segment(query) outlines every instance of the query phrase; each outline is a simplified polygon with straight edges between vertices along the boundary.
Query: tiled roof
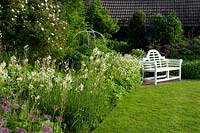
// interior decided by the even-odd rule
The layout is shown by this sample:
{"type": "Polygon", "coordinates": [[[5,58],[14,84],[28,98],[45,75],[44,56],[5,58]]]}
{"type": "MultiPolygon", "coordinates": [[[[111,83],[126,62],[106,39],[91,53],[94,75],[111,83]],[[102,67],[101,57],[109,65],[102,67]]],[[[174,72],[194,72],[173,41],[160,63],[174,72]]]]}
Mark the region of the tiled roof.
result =
{"type": "Polygon", "coordinates": [[[143,10],[145,13],[147,17],[147,24],[149,24],[150,18],[153,15],[159,12],[165,15],[169,14],[170,12],[175,11],[177,15],[182,22],[184,26],[200,26],[200,0],[101,0],[102,2],[103,7],[109,10],[112,18],[116,18],[118,19],[121,26],[128,26],[128,21],[134,12],[138,11],[139,10],[143,10]]]}

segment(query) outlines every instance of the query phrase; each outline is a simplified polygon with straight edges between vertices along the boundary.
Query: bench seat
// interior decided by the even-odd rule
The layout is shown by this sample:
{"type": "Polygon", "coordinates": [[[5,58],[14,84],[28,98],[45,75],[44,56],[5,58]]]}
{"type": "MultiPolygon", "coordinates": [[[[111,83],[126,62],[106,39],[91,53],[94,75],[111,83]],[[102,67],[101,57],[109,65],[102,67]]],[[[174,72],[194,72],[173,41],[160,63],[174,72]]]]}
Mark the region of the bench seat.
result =
{"type": "MultiPolygon", "coordinates": [[[[157,71],[158,72],[163,72],[175,70],[179,70],[179,68],[175,67],[165,67],[161,68],[157,68],[156,72],[157,71]]],[[[144,71],[149,72],[155,72],[155,69],[156,68],[150,68],[148,69],[144,69],[144,71]]]]}

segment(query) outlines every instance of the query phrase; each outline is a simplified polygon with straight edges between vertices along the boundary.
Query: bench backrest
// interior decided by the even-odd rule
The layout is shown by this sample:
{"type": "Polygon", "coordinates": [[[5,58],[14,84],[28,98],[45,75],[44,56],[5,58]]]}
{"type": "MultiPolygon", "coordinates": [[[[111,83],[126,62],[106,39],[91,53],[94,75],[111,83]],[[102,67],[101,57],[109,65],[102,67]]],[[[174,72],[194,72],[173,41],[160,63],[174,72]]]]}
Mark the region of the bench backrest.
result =
{"type": "Polygon", "coordinates": [[[147,54],[146,58],[143,58],[143,61],[155,61],[157,65],[157,67],[167,67],[167,61],[166,61],[164,56],[161,56],[159,52],[157,50],[153,49],[151,50],[149,50],[147,54]]]}

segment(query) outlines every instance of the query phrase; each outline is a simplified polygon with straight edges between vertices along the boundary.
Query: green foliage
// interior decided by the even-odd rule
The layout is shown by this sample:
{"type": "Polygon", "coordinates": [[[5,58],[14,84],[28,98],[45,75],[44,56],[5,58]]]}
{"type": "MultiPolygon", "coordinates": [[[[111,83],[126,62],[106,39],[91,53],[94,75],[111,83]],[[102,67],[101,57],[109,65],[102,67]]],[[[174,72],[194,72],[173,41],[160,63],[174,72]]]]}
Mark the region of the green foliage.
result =
{"type": "Polygon", "coordinates": [[[117,20],[113,20],[110,16],[108,10],[103,9],[101,2],[101,0],[95,0],[94,2],[90,2],[88,9],[87,7],[86,16],[86,21],[94,30],[104,34],[104,33],[108,33],[110,34],[115,33],[119,30],[119,26],[117,24],[117,20]]]}
{"type": "Polygon", "coordinates": [[[166,16],[164,16],[158,13],[159,14],[154,15],[151,19],[151,25],[150,25],[148,33],[149,33],[149,39],[152,46],[153,43],[153,47],[158,49],[159,50],[164,51],[163,45],[169,45],[171,46],[175,44],[179,44],[182,43],[183,39],[183,32],[184,32],[182,27],[182,23],[181,22],[176,15],[175,12],[172,12],[170,15],[166,16]]]}
{"type": "Polygon", "coordinates": [[[1,51],[11,52],[12,53],[18,50],[17,54],[23,53],[23,47],[29,44],[30,50],[30,55],[32,59],[41,56],[46,56],[50,54],[55,57],[59,57],[58,54],[62,56],[62,50],[65,46],[67,35],[66,37],[66,32],[68,27],[68,23],[64,17],[62,10],[63,10],[63,6],[59,2],[55,3],[50,1],[42,2],[39,0],[25,1],[27,0],[7,0],[5,1],[1,1],[0,5],[1,5],[0,13],[1,15],[0,27],[2,35],[1,42],[1,51]]]}
{"type": "MultiPolygon", "coordinates": [[[[0,51],[7,54],[0,55],[4,57],[12,55],[14,53],[18,56],[23,56],[23,47],[28,45],[30,50],[28,55],[31,62],[41,57],[46,57],[44,56],[51,55],[55,59],[59,61],[67,59],[76,59],[81,60],[83,59],[78,57],[85,56],[80,54],[77,50],[77,46],[78,48],[81,40],[74,41],[74,36],[77,32],[86,28],[86,26],[84,14],[78,14],[83,11],[83,2],[80,0],[74,1],[70,0],[62,1],[47,1],[33,0],[29,1],[25,0],[8,0],[0,2],[0,13],[1,19],[0,23],[1,35],[0,51]]],[[[76,60],[73,61],[76,62],[76,60]]]]}
{"type": "Polygon", "coordinates": [[[108,40],[107,44],[108,48],[109,48],[118,52],[123,53],[123,54],[128,52],[127,46],[128,48],[128,46],[127,42],[112,40],[108,40]]]}
{"type": "Polygon", "coordinates": [[[200,60],[195,60],[197,61],[190,61],[183,63],[182,68],[182,77],[188,79],[200,79],[200,60]]]}
{"type": "Polygon", "coordinates": [[[130,54],[133,56],[134,56],[141,59],[145,57],[146,55],[146,54],[143,50],[139,49],[133,49],[130,54]]]}
{"type": "Polygon", "coordinates": [[[63,69],[59,69],[57,63],[49,56],[35,62],[35,65],[31,66],[28,64],[28,59],[19,60],[14,55],[7,64],[5,61],[0,64],[0,98],[4,98],[15,101],[15,99],[19,99],[16,102],[22,106],[28,107],[19,111],[20,116],[12,114],[0,115],[0,119],[5,119],[10,124],[5,127],[14,130],[24,124],[28,126],[22,127],[29,131],[34,128],[36,132],[43,122],[40,118],[44,114],[52,115],[52,121],[48,124],[53,124],[54,126],[58,126],[57,131],[61,126],[63,131],[68,132],[88,132],[94,130],[104,118],[113,108],[116,104],[118,100],[128,93],[132,89],[134,89],[141,84],[140,67],[137,59],[129,55],[124,56],[117,54],[100,52],[96,47],[90,56],[90,60],[82,61],[79,70],[75,70],[69,67],[68,62],[63,62],[63,69]],[[37,115],[37,122],[32,124],[27,114],[36,109],[40,110],[41,115],[37,115]],[[60,116],[62,119],[62,123],[56,123],[56,116],[60,116]],[[55,104],[57,108],[55,113],[55,104]],[[21,119],[14,119],[18,117],[21,119]]]}
{"type": "Polygon", "coordinates": [[[138,48],[145,48],[146,39],[145,35],[145,31],[146,17],[145,13],[142,11],[138,11],[134,13],[131,18],[129,23],[128,30],[128,38],[129,50],[132,50],[133,48],[137,49],[138,48]]]}
{"type": "Polygon", "coordinates": [[[188,61],[200,59],[200,44],[199,40],[200,40],[198,36],[196,37],[191,40],[187,40],[182,42],[182,43],[170,45],[167,44],[163,45],[163,51],[160,52],[167,57],[172,58],[177,58],[182,59],[188,61]]]}
{"type": "MultiPolygon", "coordinates": [[[[30,108],[30,107],[25,100],[25,103],[23,100],[19,99],[12,99],[2,98],[0,99],[1,113],[0,111],[1,117],[0,115],[1,126],[0,128],[3,127],[7,129],[11,132],[19,132],[18,130],[26,132],[45,132],[45,127],[49,127],[48,128],[48,130],[46,129],[46,131],[50,130],[57,133],[57,132],[62,133],[63,133],[63,131],[61,127],[61,123],[62,121],[60,116],[52,116],[45,114],[41,114],[40,110],[39,110],[35,108],[30,108]],[[3,125],[2,123],[3,120],[3,125]]],[[[58,110],[55,110],[55,114],[56,112],[58,110]]]]}

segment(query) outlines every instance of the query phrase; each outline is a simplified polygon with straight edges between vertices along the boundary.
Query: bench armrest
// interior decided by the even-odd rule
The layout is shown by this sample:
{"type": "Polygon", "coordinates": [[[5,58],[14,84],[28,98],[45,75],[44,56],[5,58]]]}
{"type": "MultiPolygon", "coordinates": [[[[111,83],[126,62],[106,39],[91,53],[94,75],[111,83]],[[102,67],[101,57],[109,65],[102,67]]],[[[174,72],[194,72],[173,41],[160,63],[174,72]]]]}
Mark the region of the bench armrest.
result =
{"type": "Polygon", "coordinates": [[[181,65],[183,61],[182,59],[167,59],[168,61],[168,67],[181,67],[181,65]]]}
{"type": "Polygon", "coordinates": [[[155,61],[140,61],[140,63],[142,67],[142,69],[148,69],[153,68],[157,68],[157,65],[155,61]]]}

